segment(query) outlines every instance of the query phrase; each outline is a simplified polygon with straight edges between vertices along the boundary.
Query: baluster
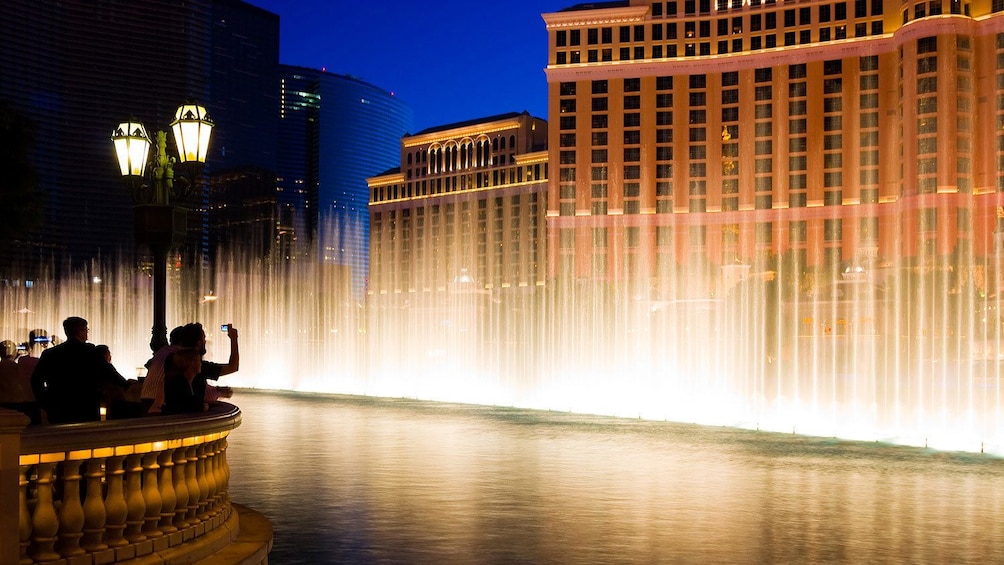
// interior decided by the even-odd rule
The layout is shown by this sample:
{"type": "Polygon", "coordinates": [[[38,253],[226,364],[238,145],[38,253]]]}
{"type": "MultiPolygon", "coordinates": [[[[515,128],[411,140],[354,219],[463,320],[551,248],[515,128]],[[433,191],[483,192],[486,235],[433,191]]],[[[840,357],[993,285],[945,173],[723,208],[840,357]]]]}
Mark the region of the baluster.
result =
{"type": "Polygon", "coordinates": [[[32,519],[32,529],[34,545],[34,551],[30,554],[34,560],[41,562],[58,560],[61,556],[54,550],[59,524],[53,501],[55,463],[46,462],[37,464],[36,469],[37,476],[36,483],[37,492],[35,509],[32,519]]]}
{"type": "Polygon", "coordinates": [[[187,461],[186,450],[184,447],[178,447],[174,452],[174,470],[173,474],[174,484],[174,488],[177,499],[174,514],[174,525],[179,528],[187,526],[186,515],[188,511],[187,507],[189,496],[186,481],[186,465],[187,461]]]}
{"type": "Polygon", "coordinates": [[[221,454],[220,463],[222,474],[222,491],[225,502],[229,503],[229,492],[230,470],[228,463],[227,455],[228,442],[224,436],[221,442],[221,454]]]}
{"type": "Polygon", "coordinates": [[[161,490],[161,497],[162,503],[160,511],[160,516],[159,529],[166,534],[176,532],[178,528],[173,525],[177,500],[175,490],[173,476],[173,470],[174,464],[172,459],[175,449],[166,449],[160,453],[159,458],[160,472],[159,483],[161,490]]]}
{"type": "Polygon", "coordinates": [[[29,465],[19,465],[19,565],[30,565],[32,561],[28,554],[28,548],[31,540],[32,528],[31,517],[27,498],[28,474],[32,467],[29,465]]]}
{"type": "Polygon", "coordinates": [[[127,540],[134,543],[145,540],[146,536],[142,532],[146,507],[142,490],[141,475],[143,468],[141,462],[142,456],[138,454],[130,454],[126,460],[126,472],[125,492],[127,508],[126,526],[124,536],[127,540]]]}
{"type": "Polygon", "coordinates": [[[198,460],[196,446],[189,446],[186,450],[186,465],[185,469],[186,483],[189,495],[187,507],[188,511],[186,515],[186,520],[189,525],[200,523],[201,521],[197,515],[201,493],[199,484],[196,473],[196,464],[198,460]]]}
{"type": "Polygon", "coordinates": [[[217,441],[213,441],[206,444],[206,448],[205,472],[208,489],[206,513],[214,517],[219,511],[217,491],[216,474],[217,441]]]}
{"type": "Polygon", "coordinates": [[[159,537],[164,534],[158,528],[162,503],[158,481],[158,473],[159,469],[157,452],[145,453],[142,460],[143,470],[143,496],[145,504],[145,512],[143,533],[148,539],[159,537]]]}
{"type": "Polygon", "coordinates": [[[198,507],[198,518],[205,521],[209,516],[207,509],[210,493],[206,467],[207,453],[206,455],[207,446],[204,442],[197,447],[196,473],[200,491],[200,495],[198,507]]]}
{"type": "Polygon", "coordinates": [[[106,464],[106,471],[107,491],[105,501],[106,515],[106,542],[109,547],[120,547],[128,544],[123,535],[127,518],[128,508],[124,493],[124,479],[125,471],[123,467],[125,456],[115,455],[108,458],[106,464]]]}
{"type": "Polygon", "coordinates": [[[88,552],[102,551],[109,547],[103,540],[107,518],[105,503],[102,497],[102,479],[104,475],[103,466],[106,458],[100,457],[94,457],[87,462],[85,497],[83,508],[84,514],[83,536],[80,545],[88,552]]]}
{"type": "Polygon", "coordinates": [[[80,471],[80,467],[83,461],[77,460],[67,460],[62,463],[62,478],[63,492],[59,514],[59,538],[58,549],[61,555],[69,557],[84,554],[85,552],[80,545],[85,518],[80,496],[80,482],[82,478],[80,471]]]}

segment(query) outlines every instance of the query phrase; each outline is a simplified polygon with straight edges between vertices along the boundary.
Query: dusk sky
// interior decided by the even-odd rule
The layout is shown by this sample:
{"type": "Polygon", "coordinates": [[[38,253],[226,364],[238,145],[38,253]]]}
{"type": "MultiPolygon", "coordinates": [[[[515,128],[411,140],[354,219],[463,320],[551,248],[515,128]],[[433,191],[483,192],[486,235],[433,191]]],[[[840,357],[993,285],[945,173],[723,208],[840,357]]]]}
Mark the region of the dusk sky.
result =
{"type": "Polygon", "coordinates": [[[351,75],[394,93],[414,109],[414,130],[513,111],[527,110],[533,115],[547,119],[545,66],[547,55],[546,33],[541,14],[573,6],[578,0],[516,0],[492,3],[463,0],[441,0],[433,3],[423,2],[324,0],[246,0],[280,16],[280,62],[351,75]]]}

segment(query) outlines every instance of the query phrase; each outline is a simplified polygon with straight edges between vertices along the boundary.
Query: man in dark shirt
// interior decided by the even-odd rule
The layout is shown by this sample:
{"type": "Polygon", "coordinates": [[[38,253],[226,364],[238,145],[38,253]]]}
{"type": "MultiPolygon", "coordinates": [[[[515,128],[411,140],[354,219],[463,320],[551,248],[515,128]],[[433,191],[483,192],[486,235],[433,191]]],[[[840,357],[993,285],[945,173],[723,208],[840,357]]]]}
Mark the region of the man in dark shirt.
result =
{"type": "Polygon", "coordinates": [[[43,351],[32,374],[31,383],[35,396],[47,413],[48,421],[52,424],[94,421],[100,421],[100,407],[104,386],[128,388],[129,382],[116,371],[87,339],[89,329],[86,319],[71,316],[62,322],[67,341],[43,351]]]}
{"type": "MultiPolygon", "coordinates": [[[[202,360],[200,370],[191,383],[192,390],[200,403],[205,403],[210,400],[207,396],[208,380],[216,381],[222,376],[236,372],[239,368],[239,358],[238,329],[231,324],[227,324],[226,333],[230,343],[230,354],[226,365],[202,360]]],[[[179,336],[180,346],[193,348],[201,356],[206,354],[206,336],[203,326],[199,323],[189,323],[183,327],[179,336]]]]}

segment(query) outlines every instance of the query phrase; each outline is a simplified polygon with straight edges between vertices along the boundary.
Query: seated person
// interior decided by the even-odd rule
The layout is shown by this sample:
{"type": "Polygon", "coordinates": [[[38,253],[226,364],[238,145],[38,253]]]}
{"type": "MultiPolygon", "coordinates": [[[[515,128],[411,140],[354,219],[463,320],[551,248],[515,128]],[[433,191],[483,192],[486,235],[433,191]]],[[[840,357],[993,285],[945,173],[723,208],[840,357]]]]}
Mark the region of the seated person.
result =
{"type": "Polygon", "coordinates": [[[18,346],[12,341],[6,340],[0,343],[0,407],[17,410],[29,416],[32,424],[41,424],[41,415],[40,410],[34,398],[30,382],[30,375],[26,376],[15,362],[18,352],[18,346]]]}
{"type": "MultiPolygon", "coordinates": [[[[124,389],[115,385],[110,386],[104,385],[102,389],[102,403],[107,409],[107,419],[118,419],[142,416],[144,411],[139,399],[139,389],[143,384],[130,378],[128,388],[124,389]]],[[[112,357],[109,346],[103,344],[95,346],[96,350],[107,363],[112,364],[112,357]]]]}
{"type": "Polygon", "coordinates": [[[45,350],[41,355],[32,373],[31,384],[35,398],[40,402],[51,424],[99,421],[102,395],[106,387],[128,388],[129,384],[87,339],[89,330],[87,320],[79,317],[69,317],[62,324],[67,337],[65,342],[45,350]]]}
{"type": "Polygon", "coordinates": [[[170,354],[166,359],[164,365],[164,403],[161,410],[161,414],[178,414],[202,412],[206,409],[202,390],[197,390],[198,386],[193,388],[193,382],[201,370],[202,363],[200,353],[193,349],[178,349],[170,354]]]}

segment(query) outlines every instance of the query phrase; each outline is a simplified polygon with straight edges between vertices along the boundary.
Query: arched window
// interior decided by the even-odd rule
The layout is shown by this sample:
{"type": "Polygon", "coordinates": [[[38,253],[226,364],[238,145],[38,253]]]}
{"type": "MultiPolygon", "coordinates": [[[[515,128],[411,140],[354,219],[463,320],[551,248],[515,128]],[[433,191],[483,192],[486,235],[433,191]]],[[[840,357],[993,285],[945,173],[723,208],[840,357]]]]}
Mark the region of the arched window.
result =
{"type": "Polygon", "coordinates": [[[471,168],[475,166],[474,149],[474,142],[470,138],[466,138],[461,141],[461,168],[466,169],[471,168]]]}
{"type": "Polygon", "coordinates": [[[497,151],[499,148],[499,138],[495,137],[492,142],[492,145],[493,151],[497,151]]]}
{"type": "Polygon", "coordinates": [[[487,136],[482,134],[475,142],[476,152],[477,153],[476,158],[475,166],[482,167],[487,166],[490,162],[490,142],[487,136]]]}
{"type": "Polygon", "coordinates": [[[439,173],[440,168],[440,163],[439,158],[440,146],[434,146],[429,148],[429,165],[428,169],[431,174],[439,173]]]}
{"type": "Polygon", "coordinates": [[[510,135],[509,141],[509,145],[510,149],[515,149],[516,145],[516,139],[514,135],[510,135]]]}
{"type": "Polygon", "coordinates": [[[500,145],[500,149],[504,150],[506,147],[506,139],[503,135],[501,138],[500,145]]]}
{"type": "Polygon", "coordinates": [[[407,165],[412,165],[412,161],[413,157],[411,153],[408,153],[407,156],[407,165]]]}

